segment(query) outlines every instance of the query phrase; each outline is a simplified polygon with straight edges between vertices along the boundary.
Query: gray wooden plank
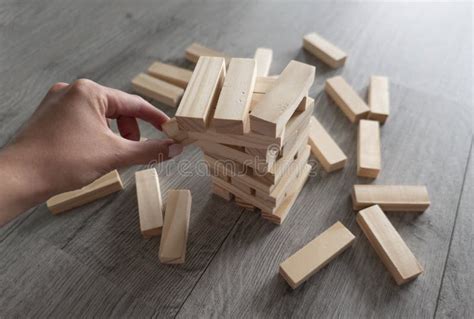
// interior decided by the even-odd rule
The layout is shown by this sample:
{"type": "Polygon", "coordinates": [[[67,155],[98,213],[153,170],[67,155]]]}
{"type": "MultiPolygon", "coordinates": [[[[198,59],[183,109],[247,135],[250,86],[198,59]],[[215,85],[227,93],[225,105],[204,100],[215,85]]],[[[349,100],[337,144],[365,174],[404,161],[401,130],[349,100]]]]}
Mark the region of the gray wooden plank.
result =
{"type": "Polygon", "coordinates": [[[382,317],[389,314],[393,317],[433,317],[455,213],[466,165],[472,133],[470,122],[467,117],[470,108],[392,83],[392,115],[382,129],[382,148],[383,168],[375,184],[426,184],[432,200],[432,206],[422,215],[404,214],[389,214],[390,219],[424,267],[426,272],[412,283],[401,287],[396,285],[355,222],[355,215],[351,208],[350,191],[354,183],[368,181],[356,178],[356,126],[351,125],[338,108],[324,96],[316,108],[316,113],[348,156],[348,164],[343,171],[328,175],[320,171],[308,181],[290,216],[281,227],[272,227],[257,217],[241,218],[177,316],[182,318],[192,315],[207,317],[227,316],[312,317],[382,317]],[[278,274],[278,264],[338,220],[342,221],[357,237],[354,247],[348,250],[297,290],[293,292],[278,274]],[[457,130],[450,130],[454,122],[457,130]]]}
{"type": "Polygon", "coordinates": [[[473,199],[474,189],[474,151],[471,144],[470,159],[465,177],[464,184],[453,234],[451,241],[449,253],[446,263],[446,267],[437,304],[436,318],[470,318],[474,313],[474,275],[472,269],[474,263],[473,246],[473,235],[474,219],[472,215],[474,211],[474,203],[473,199]]]}

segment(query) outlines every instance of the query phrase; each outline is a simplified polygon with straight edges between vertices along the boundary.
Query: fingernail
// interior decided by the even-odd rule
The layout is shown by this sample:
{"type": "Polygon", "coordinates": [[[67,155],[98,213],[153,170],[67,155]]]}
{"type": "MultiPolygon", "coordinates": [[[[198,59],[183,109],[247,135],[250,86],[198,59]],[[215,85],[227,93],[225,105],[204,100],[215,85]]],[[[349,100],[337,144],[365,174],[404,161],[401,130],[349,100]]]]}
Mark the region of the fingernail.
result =
{"type": "Polygon", "coordinates": [[[169,146],[168,151],[168,157],[171,158],[172,158],[180,154],[183,150],[183,145],[181,144],[173,144],[169,146]]]}

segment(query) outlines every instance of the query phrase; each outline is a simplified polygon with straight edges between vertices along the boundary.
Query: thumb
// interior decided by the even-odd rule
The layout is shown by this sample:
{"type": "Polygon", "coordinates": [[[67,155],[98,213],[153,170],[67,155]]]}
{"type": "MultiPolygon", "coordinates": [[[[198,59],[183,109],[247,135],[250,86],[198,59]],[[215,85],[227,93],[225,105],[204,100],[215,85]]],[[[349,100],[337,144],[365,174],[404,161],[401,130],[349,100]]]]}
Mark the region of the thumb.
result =
{"type": "Polygon", "coordinates": [[[164,161],[179,155],[183,149],[183,145],[174,143],[174,140],[170,139],[159,140],[157,139],[150,139],[145,141],[139,141],[123,140],[124,147],[123,158],[122,166],[139,165],[139,164],[144,165],[149,164],[153,162],[156,163],[164,161]]]}

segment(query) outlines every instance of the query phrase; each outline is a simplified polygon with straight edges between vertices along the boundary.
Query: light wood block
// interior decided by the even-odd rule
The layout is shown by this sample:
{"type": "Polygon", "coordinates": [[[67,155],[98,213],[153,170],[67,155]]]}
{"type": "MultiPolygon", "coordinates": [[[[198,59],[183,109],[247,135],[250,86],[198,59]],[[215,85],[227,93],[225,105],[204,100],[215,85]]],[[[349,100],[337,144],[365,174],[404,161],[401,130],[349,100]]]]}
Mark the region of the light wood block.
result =
{"type": "Polygon", "coordinates": [[[342,223],[337,222],[279,265],[279,271],[282,276],[293,289],[297,288],[351,245],[355,237],[342,223]]]}
{"type": "Polygon", "coordinates": [[[254,211],[255,209],[255,207],[249,203],[242,199],[238,197],[235,197],[235,203],[239,206],[248,210],[254,211]]]}
{"type": "Polygon", "coordinates": [[[308,91],[314,81],[315,71],[315,67],[296,61],[291,61],[281,74],[276,81],[274,86],[253,109],[250,114],[251,130],[257,133],[273,137],[280,137],[285,126],[299,105],[304,96],[308,95],[308,91]]]}
{"type": "Polygon", "coordinates": [[[222,188],[217,185],[213,184],[212,187],[212,193],[228,201],[232,200],[233,197],[231,193],[222,188]]]}
{"type": "Polygon", "coordinates": [[[343,151],[339,147],[316,118],[312,115],[310,122],[310,129],[308,143],[310,145],[312,154],[314,155],[326,172],[332,172],[336,170],[342,169],[345,165],[347,158],[343,151]]]}
{"type": "Polygon", "coordinates": [[[233,58],[230,63],[218,101],[212,122],[217,133],[243,134],[249,131],[249,112],[250,104],[255,84],[256,76],[256,61],[253,59],[233,58]]]}
{"type": "Polygon", "coordinates": [[[152,76],[170,83],[180,87],[184,89],[186,88],[189,82],[193,72],[189,70],[176,66],[170,64],[166,64],[158,61],[156,61],[148,68],[147,73],[152,76]]]}
{"type": "Polygon", "coordinates": [[[162,201],[158,176],[156,169],[152,168],[135,172],[135,176],[137,196],[140,226],[143,237],[148,238],[160,235],[162,230],[163,222],[162,201]]]}
{"type": "Polygon", "coordinates": [[[343,112],[349,119],[352,123],[356,123],[362,118],[366,118],[369,112],[369,108],[367,104],[363,101],[357,93],[341,76],[337,76],[326,80],[325,85],[325,90],[328,95],[333,99],[335,103],[343,112]]]}
{"type": "Polygon", "coordinates": [[[225,77],[225,66],[223,58],[213,57],[202,57],[198,61],[188,86],[184,94],[175,116],[176,116],[180,129],[188,131],[205,131],[209,122],[225,77]]]}
{"type": "Polygon", "coordinates": [[[254,88],[254,93],[257,93],[264,94],[270,91],[274,86],[278,78],[279,77],[273,78],[275,77],[261,76],[257,76],[254,88]]]}
{"type": "Polygon", "coordinates": [[[303,41],[303,47],[308,51],[318,58],[323,62],[333,68],[337,68],[343,66],[345,62],[347,57],[346,53],[316,33],[311,33],[304,36],[303,41]]]}
{"type": "Polygon", "coordinates": [[[383,124],[386,120],[389,115],[389,106],[390,102],[389,93],[389,82],[387,77],[381,76],[371,76],[368,95],[369,105],[370,110],[367,118],[378,121],[383,124]]]}
{"type": "Polygon", "coordinates": [[[241,181],[240,180],[240,179],[235,177],[231,177],[231,184],[239,189],[249,195],[255,195],[256,190],[249,186],[245,183],[241,181]]]}
{"type": "Polygon", "coordinates": [[[381,170],[381,154],[380,135],[379,122],[370,120],[360,120],[358,130],[357,157],[357,176],[369,178],[376,178],[381,170]]]}
{"type": "Polygon", "coordinates": [[[185,262],[186,249],[189,225],[191,207],[192,201],[191,192],[188,190],[169,190],[168,193],[163,230],[161,238],[159,253],[159,258],[162,263],[175,264],[181,264],[185,262]]]}
{"type": "Polygon", "coordinates": [[[374,205],[379,205],[384,211],[401,212],[423,212],[430,206],[430,202],[428,192],[426,186],[393,185],[354,185],[352,192],[353,210],[359,210],[374,205]]]}
{"type": "Polygon", "coordinates": [[[411,251],[384,213],[379,206],[375,205],[360,211],[357,215],[356,220],[372,246],[398,285],[401,285],[414,279],[423,272],[423,269],[411,251]]]}
{"type": "Polygon", "coordinates": [[[189,131],[188,136],[196,140],[203,140],[215,143],[231,145],[254,148],[265,149],[270,145],[276,145],[281,148],[282,139],[279,137],[275,138],[262,135],[250,132],[242,135],[238,134],[224,134],[216,132],[213,128],[209,128],[206,132],[199,132],[189,131]]]}
{"type": "Polygon", "coordinates": [[[193,43],[188,47],[186,49],[185,56],[187,60],[188,60],[194,63],[197,63],[200,57],[206,56],[209,57],[220,57],[225,58],[226,64],[228,64],[230,60],[230,57],[224,53],[209,48],[202,45],[198,43],[193,43]]]}
{"type": "Polygon", "coordinates": [[[168,121],[162,124],[162,131],[165,132],[167,136],[177,141],[178,142],[186,145],[194,142],[196,141],[190,138],[189,139],[187,132],[179,129],[179,127],[175,116],[168,121]]]}
{"type": "Polygon", "coordinates": [[[270,68],[272,61],[273,53],[272,49],[264,48],[257,48],[254,57],[257,63],[257,76],[268,76],[270,68]]]}
{"type": "Polygon", "coordinates": [[[117,170],[114,170],[96,180],[80,189],[59,194],[52,197],[46,202],[48,209],[54,214],[58,214],[86,204],[118,191],[123,190],[123,184],[117,170]]]}
{"type": "Polygon", "coordinates": [[[180,100],[183,95],[184,91],[182,88],[159,79],[144,73],[139,73],[132,81],[133,90],[137,93],[144,96],[158,101],[169,106],[176,107],[180,100]]]}

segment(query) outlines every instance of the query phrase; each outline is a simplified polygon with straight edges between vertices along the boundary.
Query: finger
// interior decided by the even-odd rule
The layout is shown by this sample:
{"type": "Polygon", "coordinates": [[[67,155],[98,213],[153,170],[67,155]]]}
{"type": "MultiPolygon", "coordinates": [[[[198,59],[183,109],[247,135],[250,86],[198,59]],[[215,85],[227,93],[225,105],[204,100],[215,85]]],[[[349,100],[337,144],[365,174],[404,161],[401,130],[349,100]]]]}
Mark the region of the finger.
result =
{"type": "Polygon", "coordinates": [[[129,140],[138,141],[140,140],[140,132],[136,118],[132,117],[124,116],[119,116],[117,119],[117,126],[121,136],[129,140]]]}
{"type": "Polygon", "coordinates": [[[69,84],[64,82],[57,82],[50,88],[49,92],[54,93],[56,93],[66,87],[70,85],[69,84]]]}
{"type": "Polygon", "coordinates": [[[174,141],[170,139],[161,140],[153,139],[143,141],[141,142],[136,142],[123,139],[125,151],[123,153],[123,162],[118,164],[122,166],[126,166],[142,164],[148,164],[162,162],[178,155],[182,152],[183,146],[180,144],[174,144],[174,141]]]}
{"type": "Polygon", "coordinates": [[[148,122],[161,131],[161,124],[162,124],[169,120],[169,118],[166,114],[149,103],[139,96],[130,94],[112,88],[102,87],[105,89],[107,100],[107,108],[105,112],[106,117],[111,118],[117,118],[120,116],[133,117],[141,119],[148,122]]]}

